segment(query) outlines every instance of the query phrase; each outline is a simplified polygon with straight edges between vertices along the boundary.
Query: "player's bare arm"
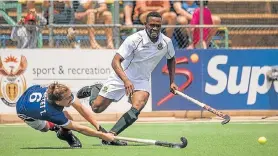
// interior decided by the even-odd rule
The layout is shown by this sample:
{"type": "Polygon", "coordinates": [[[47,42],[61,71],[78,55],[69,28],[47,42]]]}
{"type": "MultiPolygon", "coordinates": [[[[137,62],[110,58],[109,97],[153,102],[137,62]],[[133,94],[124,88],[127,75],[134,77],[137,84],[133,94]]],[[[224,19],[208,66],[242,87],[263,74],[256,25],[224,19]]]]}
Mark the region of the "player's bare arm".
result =
{"type": "Polygon", "coordinates": [[[97,137],[107,141],[112,141],[114,140],[114,136],[112,134],[108,133],[103,133],[99,131],[94,130],[88,127],[77,123],[73,121],[69,121],[71,122],[67,125],[63,127],[69,129],[70,129],[81,133],[88,136],[97,137]]]}
{"type": "Polygon", "coordinates": [[[73,118],[68,111],[64,110],[63,111],[63,112],[67,119],[72,120],[73,120],[73,118]]]}
{"type": "Polygon", "coordinates": [[[174,81],[175,73],[175,68],[176,64],[175,57],[170,58],[172,59],[167,59],[167,65],[169,73],[170,83],[171,85],[174,81]]]}
{"type": "Polygon", "coordinates": [[[170,85],[170,90],[173,94],[175,90],[178,90],[178,86],[174,83],[175,73],[176,64],[175,57],[170,58],[172,59],[167,59],[167,65],[169,73],[170,85]]]}
{"type": "Polygon", "coordinates": [[[134,91],[134,87],[130,80],[128,78],[123,70],[122,65],[121,67],[121,63],[124,59],[121,55],[117,53],[114,57],[112,61],[112,67],[116,73],[119,77],[124,83],[126,91],[126,95],[132,95],[134,91]]]}
{"type": "Polygon", "coordinates": [[[82,116],[89,122],[98,130],[99,130],[99,126],[100,127],[96,120],[95,119],[93,115],[93,111],[92,113],[91,109],[87,109],[84,105],[81,104],[79,99],[76,98],[76,99],[72,105],[80,114],[82,116]]]}

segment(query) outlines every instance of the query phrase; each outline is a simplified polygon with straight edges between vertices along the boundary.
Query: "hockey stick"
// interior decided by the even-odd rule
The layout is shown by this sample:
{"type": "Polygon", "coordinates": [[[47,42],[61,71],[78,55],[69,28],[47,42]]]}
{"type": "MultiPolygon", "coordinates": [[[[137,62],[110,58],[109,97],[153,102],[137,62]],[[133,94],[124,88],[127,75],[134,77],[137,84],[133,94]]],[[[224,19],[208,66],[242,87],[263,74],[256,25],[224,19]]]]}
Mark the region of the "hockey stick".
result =
{"type": "Polygon", "coordinates": [[[185,137],[181,137],[181,139],[180,137],[181,143],[172,143],[161,141],[145,139],[133,138],[124,137],[116,136],[115,138],[116,140],[120,140],[132,142],[142,143],[152,145],[168,147],[173,148],[185,148],[187,146],[187,142],[188,143],[186,138],[185,137]]]}
{"type": "Polygon", "coordinates": [[[219,111],[199,101],[181,92],[176,90],[175,93],[194,103],[198,105],[204,109],[224,119],[221,123],[222,125],[227,124],[230,120],[230,116],[219,111]]]}

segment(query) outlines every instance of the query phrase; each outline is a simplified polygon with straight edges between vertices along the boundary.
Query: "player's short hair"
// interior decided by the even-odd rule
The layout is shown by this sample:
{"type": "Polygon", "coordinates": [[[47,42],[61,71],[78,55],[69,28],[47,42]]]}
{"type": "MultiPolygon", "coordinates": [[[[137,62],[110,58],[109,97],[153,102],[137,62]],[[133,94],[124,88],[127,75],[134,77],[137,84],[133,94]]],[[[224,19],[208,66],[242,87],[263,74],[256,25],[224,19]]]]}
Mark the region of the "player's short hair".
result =
{"type": "Polygon", "coordinates": [[[67,92],[68,92],[69,88],[65,85],[57,83],[59,82],[55,82],[53,83],[48,86],[47,93],[48,100],[53,103],[56,101],[61,101],[63,99],[63,95],[67,92]]]}
{"type": "Polygon", "coordinates": [[[162,19],[162,16],[157,12],[154,11],[149,13],[148,14],[146,18],[146,22],[148,23],[150,17],[157,17],[162,19]]]}

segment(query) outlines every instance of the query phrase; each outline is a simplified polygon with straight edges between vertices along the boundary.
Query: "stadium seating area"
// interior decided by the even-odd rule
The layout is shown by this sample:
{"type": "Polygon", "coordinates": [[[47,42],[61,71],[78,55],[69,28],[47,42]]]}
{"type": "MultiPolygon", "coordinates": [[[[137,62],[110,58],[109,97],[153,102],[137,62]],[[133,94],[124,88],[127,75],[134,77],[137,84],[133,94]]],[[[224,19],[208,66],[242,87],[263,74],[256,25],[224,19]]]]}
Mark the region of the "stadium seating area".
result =
{"type": "MultiPolygon", "coordinates": [[[[263,47],[273,48],[278,47],[277,38],[278,40],[278,27],[267,26],[270,25],[278,25],[278,2],[272,1],[234,1],[230,0],[226,1],[215,1],[211,0],[208,6],[214,15],[221,17],[221,25],[224,25],[219,30],[212,43],[213,47],[220,48],[265,48],[263,47]],[[235,25],[242,25],[240,26],[233,26],[235,25]]],[[[15,24],[11,21],[17,21],[22,16],[26,15],[26,3],[17,3],[10,1],[2,1],[0,4],[0,24],[15,24]]],[[[0,47],[5,47],[12,48],[17,44],[9,39],[11,32],[11,27],[5,27],[0,25],[0,47]]],[[[53,33],[53,37],[55,40],[55,47],[65,47],[69,46],[66,40],[66,34],[67,28],[63,28],[54,28],[53,33]]],[[[50,30],[47,26],[42,33],[42,40],[43,38],[42,47],[48,47],[50,30]]],[[[85,42],[88,38],[88,30],[80,27],[77,31],[78,39],[85,42]]],[[[128,29],[120,28],[120,39],[122,40],[129,34],[137,30],[135,29],[128,29]]],[[[105,41],[105,32],[102,28],[96,31],[96,39],[100,41],[105,41]]],[[[179,39],[181,39],[174,36],[173,42],[180,48],[185,48],[185,46],[181,45],[179,39]]],[[[112,13],[114,12],[114,4],[107,1],[108,6],[112,13]]],[[[36,6],[37,12],[42,12],[41,3],[37,3],[36,6]]],[[[119,36],[114,36],[115,40],[119,36]]]]}
{"type": "MultiPolygon", "coordinates": [[[[221,19],[223,25],[258,25],[256,26],[263,25],[278,25],[278,2],[272,1],[263,1],[259,2],[257,1],[233,2],[229,2],[213,2],[209,5],[213,13],[218,15],[221,19]]],[[[259,28],[261,27],[255,28],[248,27],[244,28],[237,27],[239,28],[233,28],[229,29],[229,37],[231,41],[231,46],[235,48],[243,48],[254,47],[258,48],[271,47],[278,47],[277,43],[273,42],[273,41],[278,39],[277,36],[278,28],[259,28]]]]}

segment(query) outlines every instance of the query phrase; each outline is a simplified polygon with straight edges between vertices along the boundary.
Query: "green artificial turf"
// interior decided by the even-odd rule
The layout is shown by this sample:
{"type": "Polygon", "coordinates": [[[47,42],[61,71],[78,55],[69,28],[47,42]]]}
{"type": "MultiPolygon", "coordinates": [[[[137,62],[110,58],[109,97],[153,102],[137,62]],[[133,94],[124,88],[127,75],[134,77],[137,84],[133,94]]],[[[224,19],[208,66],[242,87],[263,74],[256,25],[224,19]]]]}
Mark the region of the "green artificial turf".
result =
{"type": "MultiPolygon", "coordinates": [[[[273,122],[271,123],[230,123],[223,126],[219,123],[161,123],[135,124],[121,134],[121,136],[148,139],[152,139],[171,142],[179,142],[180,136],[185,136],[188,140],[188,146],[183,149],[177,149],[134,143],[129,143],[129,145],[125,147],[109,146],[102,146],[99,139],[85,136],[75,132],[83,144],[83,149],[70,149],[66,142],[58,140],[54,132],[41,133],[26,126],[14,126],[0,125],[0,156],[74,156],[156,156],[278,156],[278,123],[273,122]],[[257,140],[261,136],[265,136],[268,142],[264,145],[260,145],[257,140]]],[[[111,128],[112,124],[104,124],[103,126],[107,129],[111,128]]]]}

